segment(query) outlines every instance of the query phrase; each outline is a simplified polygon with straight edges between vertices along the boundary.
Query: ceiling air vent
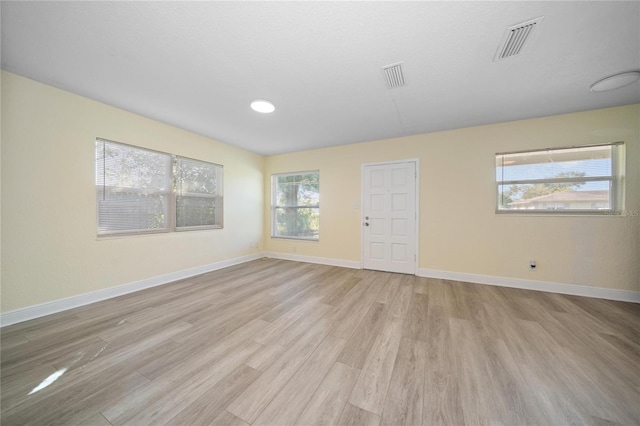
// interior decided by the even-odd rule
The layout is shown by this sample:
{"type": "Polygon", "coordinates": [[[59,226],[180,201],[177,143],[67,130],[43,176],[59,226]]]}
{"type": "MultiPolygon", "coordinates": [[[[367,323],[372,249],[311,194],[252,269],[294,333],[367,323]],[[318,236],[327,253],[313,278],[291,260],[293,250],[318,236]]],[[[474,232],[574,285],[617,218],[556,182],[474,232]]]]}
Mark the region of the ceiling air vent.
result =
{"type": "Polygon", "coordinates": [[[543,17],[539,17],[528,21],[508,27],[495,56],[494,61],[496,61],[516,55],[522,52],[528,40],[529,41],[534,30],[542,21],[543,17]]]}
{"type": "Polygon", "coordinates": [[[389,89],[405,86],[406,84],[404,73],[402,66],[403,62],[399,62],[397,63],[388,65],[381,67],[385,78],[386,84],[389,89]]]}

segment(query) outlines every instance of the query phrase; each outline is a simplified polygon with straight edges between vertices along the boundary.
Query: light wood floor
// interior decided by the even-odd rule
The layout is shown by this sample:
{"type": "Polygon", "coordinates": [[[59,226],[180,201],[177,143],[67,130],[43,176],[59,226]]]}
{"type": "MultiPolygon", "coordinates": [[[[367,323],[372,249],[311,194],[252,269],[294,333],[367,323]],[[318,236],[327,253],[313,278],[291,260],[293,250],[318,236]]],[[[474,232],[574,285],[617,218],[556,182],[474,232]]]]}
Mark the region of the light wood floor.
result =
{"type": "Polygon", "coordinates": [[[640,305],[301,263],[264,259],[1,329],[1,425],[161,425],[247,425],[370,425],[503,424],[507,425],[612,424],[640,424],[640,305]]]}

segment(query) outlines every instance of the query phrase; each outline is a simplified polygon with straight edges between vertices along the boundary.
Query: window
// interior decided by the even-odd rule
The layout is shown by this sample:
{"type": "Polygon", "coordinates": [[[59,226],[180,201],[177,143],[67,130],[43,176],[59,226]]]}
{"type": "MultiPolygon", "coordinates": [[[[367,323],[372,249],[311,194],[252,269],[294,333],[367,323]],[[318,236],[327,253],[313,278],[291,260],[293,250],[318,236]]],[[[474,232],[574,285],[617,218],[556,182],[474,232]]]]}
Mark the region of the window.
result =
{"type": "Polygon", "coordinates": [[[180,230],[218,228],[222,226],[222,166],[100,139],[95,140],[97,215],[97,234],[102,235],[166,232],[180,230]]]}
{"type": "Polygon", "coordinates": [[[314,171],[272,175],[272,237],[319,240],[319,171],[314,171]]]}
{"type": "Polygon", "coordinates": [[[221,195],[222,179],[222,167],[214,164],[180,157],[176,157],[175,162],[176,202],[176,229],[220,227],[222,214],[222,199],[221,195]]]}
{"type": "Polygon", "coordinates": [[[496,154],[497,212],[574,213],[597,213],[608,214],[619,211],[623,208],[623,185],[624,149],[623,143],[606,144],[580,147],[496,154]]]}

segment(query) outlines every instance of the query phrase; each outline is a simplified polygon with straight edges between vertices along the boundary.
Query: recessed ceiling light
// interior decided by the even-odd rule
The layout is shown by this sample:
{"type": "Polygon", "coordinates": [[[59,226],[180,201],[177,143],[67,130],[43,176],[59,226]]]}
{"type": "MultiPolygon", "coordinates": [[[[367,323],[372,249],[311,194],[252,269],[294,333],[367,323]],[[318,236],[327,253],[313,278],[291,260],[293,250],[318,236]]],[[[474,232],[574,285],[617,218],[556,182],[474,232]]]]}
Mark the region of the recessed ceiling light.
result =
{"type": "Polygon", "coordinates": [[[635,82],[640,79],[640,71],[634,71],[630,72],[626,72],[610,76],[600,80],[595,83],[591,85],[590,90],[593,92],[599,92],[617,89],[626,86],[635,82]]]}
{"type": "Polygon", "coordinates": [[[258,99],[260,100],[255,100],[251,103],[251,107],[254,111],[262,113],[270,113],[274,111],[275,107],[273,103],[269,101],[265,100],[262,100],[258,99]]]}

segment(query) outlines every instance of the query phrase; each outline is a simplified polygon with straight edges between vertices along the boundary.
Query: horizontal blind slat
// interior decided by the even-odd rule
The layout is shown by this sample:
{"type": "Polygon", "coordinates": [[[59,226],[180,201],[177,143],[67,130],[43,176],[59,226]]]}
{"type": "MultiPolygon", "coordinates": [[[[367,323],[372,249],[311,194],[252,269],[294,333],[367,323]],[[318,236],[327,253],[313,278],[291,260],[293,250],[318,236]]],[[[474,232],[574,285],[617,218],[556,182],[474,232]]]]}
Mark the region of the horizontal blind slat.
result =
{"type": "Polygon", "coordinates": [[[128,231],[163,230],[168,229],[170,191],[172,183],[171,176],[171,155],[106,141],[96,140],[96,184],[98,208],[98,234],[128,231]]]}

